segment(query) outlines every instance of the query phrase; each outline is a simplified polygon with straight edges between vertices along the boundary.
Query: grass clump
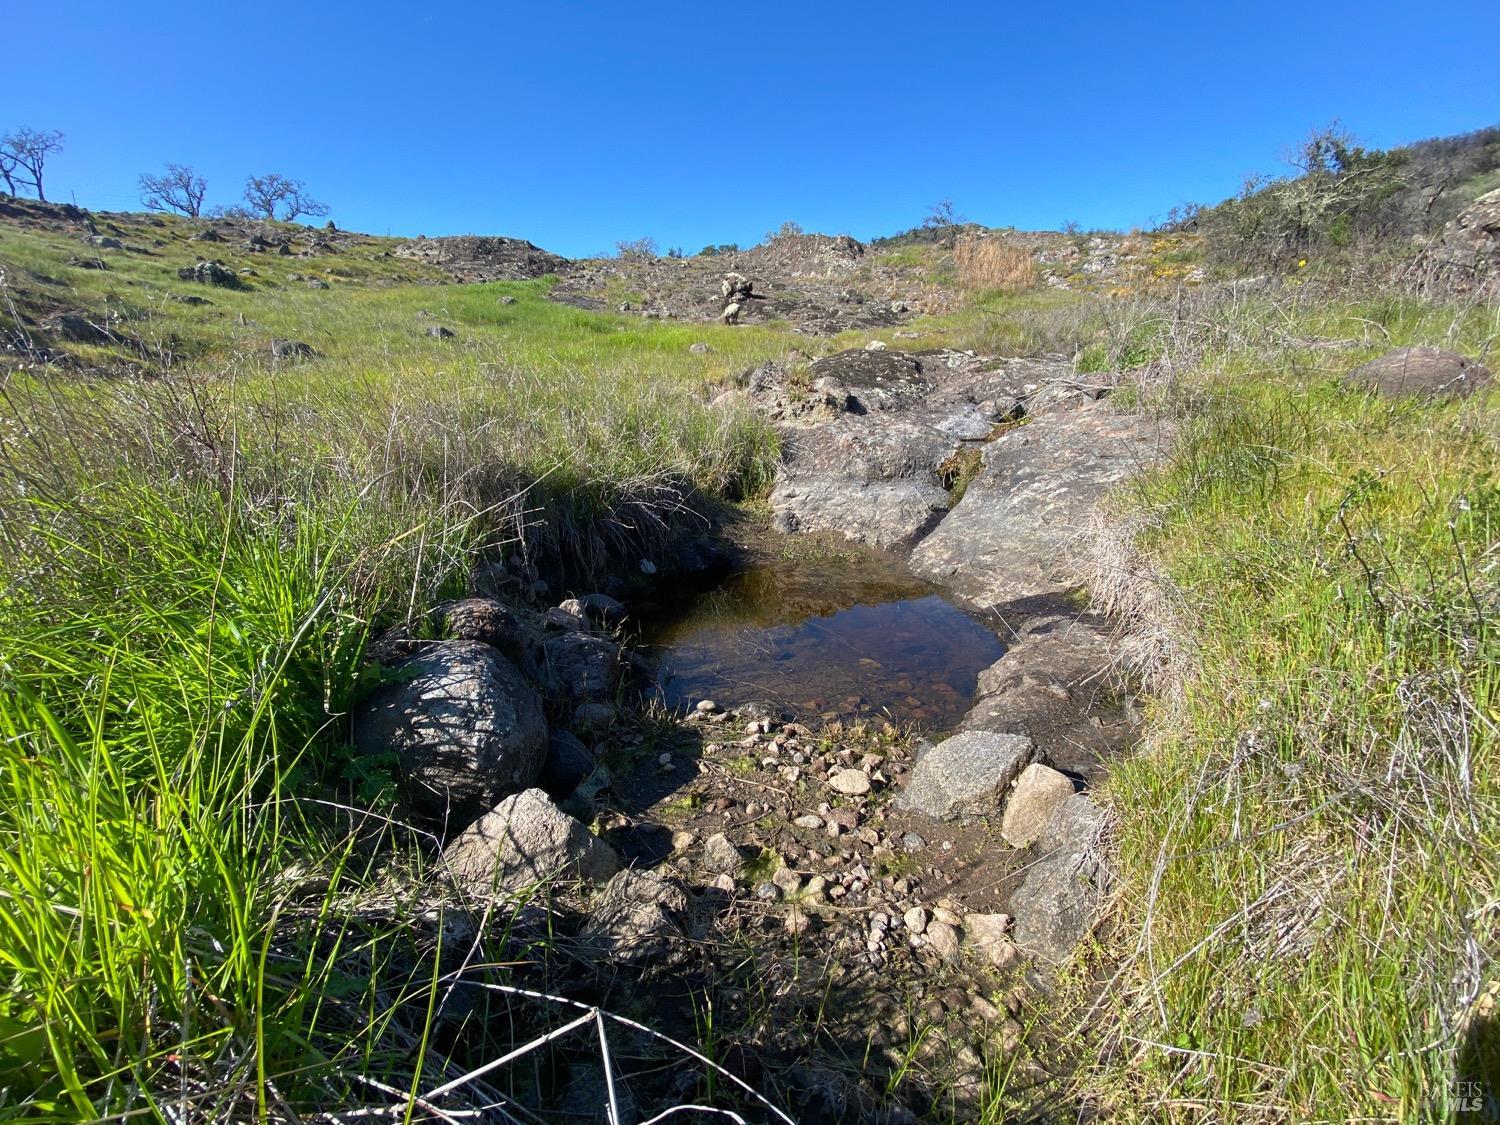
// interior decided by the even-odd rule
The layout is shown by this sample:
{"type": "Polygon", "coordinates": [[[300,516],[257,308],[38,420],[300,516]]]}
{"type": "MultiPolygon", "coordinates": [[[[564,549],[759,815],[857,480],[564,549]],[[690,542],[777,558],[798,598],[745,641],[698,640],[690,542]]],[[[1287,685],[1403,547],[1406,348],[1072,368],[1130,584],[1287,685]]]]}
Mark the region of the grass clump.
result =
{"type": "Polygon", "coordinates": [[[1343,386],[1338,376],[1387,346],[1437,342],[1479,354],[1500,332],[1494,309],[1445,307],[1380,294],[1364,300],[1294,290],[1200,317],[1187,374],[1156,405],[1184,414],[1174,454],[1127,498],[1143,555],[1175,584],[1195,641],[1190,668],[1156,708],[1142,752],[1114,767],[1103,796],[1117,811],[1121,894],[1105,951],[1121,965],[1107,1005],[1112,1026],[1093,1089],[1127,1117],[1218,1116],[1314,1120],[1450,1118],[1465,1081],[1496,1076],[1497,1032],[1477,1002],[1494,979],[1500,814],[1495,737],[1500,676],[1495,558],[1500,501],[1494,422],[1488,405],[1391,402],[1343,386]]]}

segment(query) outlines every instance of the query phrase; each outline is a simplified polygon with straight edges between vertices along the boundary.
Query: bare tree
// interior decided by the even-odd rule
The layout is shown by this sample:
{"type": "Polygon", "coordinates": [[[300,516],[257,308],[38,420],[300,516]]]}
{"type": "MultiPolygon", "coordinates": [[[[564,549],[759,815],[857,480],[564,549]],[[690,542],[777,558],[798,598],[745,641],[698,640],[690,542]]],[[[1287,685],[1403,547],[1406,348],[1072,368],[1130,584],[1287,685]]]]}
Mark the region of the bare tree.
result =
{"type": "Polygon", "coordinates": [[[246,182],[244,197],[252,210],[268,220],[279,218],[288,222],[302,216],[327,216],[329,207],[308,195],[305,183],[273,173],[262,176],[251,176],[246,182]]]}
{"type": "Polygon", "coordinates": [[[44,181],[45,165],[49,155],[62,149],[63,133],[56,131],[44,131],[22,127],[0,138],[0,178],[4,178],[13,195],[16,181],[30,187],[40,201],[45,202],[44,181]]]}
{"type": "Polygon", "coordinates": [[[928,208],[929,213],[923,220],[921,226],[928,229],[945,230],[966,223],[967,219],[957,214],[952,200],[946,198],[928,208]]]}
{"type": "Polygon", "coordinates": [[[151,211],[175,211],[194,217],[200,216],[206,192],[206,181],[190,166],[168,162],[165,172],[160,175],[143,174],[138,181],[144,206],[151,211]]]}
{"type": "Polygon", "coordinates": [[[632,240],[621,240],[616,242],[616,248],[618,256],[624,258],[656,258],[658,250],[658,245],[655,240],[649,237],[643,237],[632,240]]]}

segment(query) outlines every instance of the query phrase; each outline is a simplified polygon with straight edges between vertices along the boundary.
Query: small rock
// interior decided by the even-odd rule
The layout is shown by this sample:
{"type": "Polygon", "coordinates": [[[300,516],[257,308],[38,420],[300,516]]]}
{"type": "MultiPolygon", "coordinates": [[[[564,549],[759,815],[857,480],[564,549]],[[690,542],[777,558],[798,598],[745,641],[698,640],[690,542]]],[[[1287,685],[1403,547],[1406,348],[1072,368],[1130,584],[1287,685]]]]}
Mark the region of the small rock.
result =
{"type": "Polygon", "coordinates": [[[719,705],[716,701],[709,699],[705,699],[698,702],[695,709],[699,712],[705,714],[712,714],[717,712],[721,709],[719,705]]]}
{"type": "Polygon", "coordinates": [[[617,715],[617,709],[611,704],[600,701],[585,701],[575,708],[572,718],[572,724],[577,730],[596,731],[604,730],[612,725],[617,715]]]}
{"type": "Polygon", "coordinates": [[[920,906],[914,906],[906,911],[903,917],[903,921],[908,931],[914,934],[921,934],[926,930],[928,923],[928,915],[926,910],[920,906]]]}
{"type": "Polygon", "coordinates": [[[1022,772],[1006,804],[1001,826],[1001,837],[1014,848],[1026,848],[1041,835],[1057,808],[1075,792],[1072,780],[1060,772],[1040,763],[1033,763],[1022,772]]]}
{"type": "Polygon", "coordinates": [[[703,342],[695,342],[688,347],[691,354],[700,355],[709,354],[712,350],[710,346],[703,342]]]}
{"type": "Polygon", "coordinates": [[[953,925],[935,919],[928,923],[924,933],[932,949],[945,960],[953,960],[958,954],[960,941],[959,932],[953,925]]]}
{"type": "Polygon", "coordinates": [[[823,827],[823,821],[821,817],[813,814],[805,814],[794,819],[793,824],[798,827],[809,829],[817,829],[823,827]]]}
{"type": "Polygon", "coordinates": [[[561,631],[581,631],[587,629],[588,623],[580,607],[578,613],[568,608],[568,602],[548,609],[544,617],[544,624],[546,628],[561,631]]]}
{"type": "Polygon", "coordinates": [[[578,738],[563,730],[553,730],[549,733],[547,754],[536,784],[555,799],[561,800],[574,792],[582,781],[593,772],[597,764],[595,757],[578,738]]]}
{"type": "Polygon", "coordinates": [[[969,944],[984,954],[996,968],[1006,968],[1015,961],[1019,954],[1018,948],[1009,935],[1013,920],[1006,913],[990,914],[968,914],[964,920],[964,931],[969,944]]]}
{"type": "Polygon", "coordinates": [[[702,865],[710,871],[725,874],[736,874],[743,868],[745,860],[739,848],[723,833],[716,833],[705,839],[701,853],[702,865]]]}
{"type": "Polygon", "coordinates": [[[858,796],[868,794],[871,789],[871,780],[868,774],[861,770],[849,768],[838,770],[830,774],[828,781],[829,786],[840,793],[852,796],[858,796]]]}
{"type": "Polygon", "coordinates": [[[425,334],[430,338],[445,339],[452,338],[456,335],[452,330],[440,325],[432,325],[427,327],[425,334]]]}
{"type": "Polygon", "coordinates": [[[865,350],[871,352],[885,351],[887,348],[887,344],[879,340],[872,340],[865,346],[865,350]]]}

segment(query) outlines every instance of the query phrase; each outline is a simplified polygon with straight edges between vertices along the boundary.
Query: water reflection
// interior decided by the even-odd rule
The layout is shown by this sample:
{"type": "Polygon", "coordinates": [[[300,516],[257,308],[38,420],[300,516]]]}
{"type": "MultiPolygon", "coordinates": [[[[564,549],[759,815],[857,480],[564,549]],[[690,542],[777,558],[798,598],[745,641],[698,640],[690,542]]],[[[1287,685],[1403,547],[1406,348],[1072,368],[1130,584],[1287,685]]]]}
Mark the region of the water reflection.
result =
{"type": "Polygon", "coordinates": [[[707,697],[727,706],[768,699],[804,718],[851,718],[880,716],[933,729],[947,729],[958,723],[974,693],[977,674],[1000,657],[1005,648],[987,629],[919,582],[882,560],[776,561],[738,573],[708,590],[689,591],[651,616],[642,639],[661,660],[661,685],[668,705],[682,707],[707,697]]]}

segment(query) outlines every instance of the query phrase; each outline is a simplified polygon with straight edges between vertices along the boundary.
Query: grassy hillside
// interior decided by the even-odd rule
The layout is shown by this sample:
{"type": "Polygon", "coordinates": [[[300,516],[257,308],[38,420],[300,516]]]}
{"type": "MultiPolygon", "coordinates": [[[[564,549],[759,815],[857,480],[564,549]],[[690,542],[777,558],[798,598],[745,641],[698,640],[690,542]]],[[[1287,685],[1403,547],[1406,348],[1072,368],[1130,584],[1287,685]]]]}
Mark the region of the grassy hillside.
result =
{"type": "MultiPolygon", "coordinates": [[[[362,659],[373,632],[462,589],[473,560],[529,543],[587,568],[616,551],[653,544],[688,505],[760,495],[774,470],[775,435],[752,416],[704,408],[704,392],[766,358],[864,343],[868,332],[812,344],[777,325],[732,329],[585,311],[546,299],[551,279],[448,286],[379,239],[349,236],[338,253],[298,259],[194,242],[187,222],[115,215],[98,226],[126,246],[100,250],[67,230],[0,225],[0,331],[16,342],[0,390],[0,972],[0,1116],[34,1121],[130,1115],[211,1120],[385,1100],[421,1117],[409,1096],[511,1045],[500,1020],[457,1042],[430,1022],[437,980],[461,940],[441,906],[389,871],[422,872],[421,842],[394,826],[379,841],[351,830],[347,806],[385,806],[384,776],[349,756],[344,715],[370,683],[362,659]],[[176,277],[202,253],[256,272],[239,289],[210,288],[176,277]],[[305,341],[315,356],[274,359],[272,339],[305,341]]],[[[970,294],[956,313],[913,321],[914,345],[1073,356],[1082,372],[1124,374],[1115,401],[1172,417],[1180,439],[1167,461],[1120,496],[1091,594],[1127,618],[1155,695],[1140,753],[1119,765],[1102,796],[1117,815],[1118,897],[1104,928],[1040,1016],[1079,1015],[1087,1059],[1072,1092],[1124,1119],[1406,1120],[1449,1116],[1460,1077],[1500,1068],[1493,1022],[1500,811],[1495,783],[1497,542],[1500,489],[1492,398],[1446,405],[1378,400],[1341,384],[1351,367],[1398,344],[1428,343],[1493,355],[1500,319],[1493,305],[1412,298],[1320,260],[1275,287],[1176,289],[1199,253],[1190,239],[1141,238],[1137,284],[970,294]]],[[[986,1121],[1034,1111],[1010,1071],[993,1075],[986,1121]]],[[[1094,247],[1061,234],[1046,241],[1080,277],[1094,247]]],[[[888,250],[952,270],[951,256],[916,242],[888,250]]]]}

